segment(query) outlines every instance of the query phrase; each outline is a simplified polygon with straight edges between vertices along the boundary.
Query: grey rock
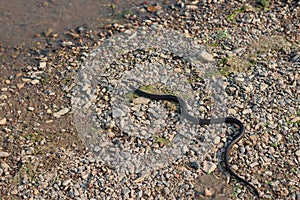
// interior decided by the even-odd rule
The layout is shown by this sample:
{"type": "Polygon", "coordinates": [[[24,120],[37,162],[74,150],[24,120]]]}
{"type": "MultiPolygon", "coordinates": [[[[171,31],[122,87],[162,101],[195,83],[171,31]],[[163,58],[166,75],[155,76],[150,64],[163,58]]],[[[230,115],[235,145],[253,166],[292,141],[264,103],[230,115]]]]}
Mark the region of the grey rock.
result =
{"type": "Polygon", "coordinates": [[[112,114],[113,118],[119,118],[125,116],[126,114],[124,111],[119,108],[116,108],[112,110],[112,114]]]}
{"type": "Polygon", "coordinates": [[[190,162],[189,166],[192,168],[197,170],[198,168],[199,170],[199,166],[198,162],[194,161],[192,162],[190,162]]]}
{"type": "Polygon", "coordinates": [[[130,192],[130,189],[127,187],[126,187],[122,189],[122,195],[124,196],[128,196],[130,192]]]}

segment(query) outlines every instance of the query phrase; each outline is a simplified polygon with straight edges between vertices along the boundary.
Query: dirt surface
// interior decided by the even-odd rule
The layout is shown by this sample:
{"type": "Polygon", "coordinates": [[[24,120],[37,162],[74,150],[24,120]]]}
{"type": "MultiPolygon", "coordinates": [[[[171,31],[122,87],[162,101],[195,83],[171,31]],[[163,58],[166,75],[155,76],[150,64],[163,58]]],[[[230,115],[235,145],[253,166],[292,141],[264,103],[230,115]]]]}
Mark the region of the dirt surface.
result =
{"type": "MultiPolygon", "coordinates": [[[[240,35],[236,38],[243,40],[244,36],[255,40],[259,37],[254,34],[256,30],[263,29],[255,19],[269,11],[257,11],[253,10],[239,11],[244,3],[232,1],[219,4],[218,8],[212,3],[204,6],[198,1],[188,1],[188,9],[184,3],[175,3],[175,1],[161,1],[158,6],[146,1],[118,0],[113,1],[77,0],[60,1],[56,0],[42,1],[30,0],[26,1],[10,0],[1,0],[0,6],[0,152],[8,152],[1,155],[1,164],[0,199],[19,199],[33,197],[38,198],[46,194],[38,192],[47,189],[40,182],[44,181],[42,176],[59,168],[59,172],[49,183],[49,187],[56,184],[56,180],[68,180],[69,167],[76,162],[72,158],[79,156],[77,164],[81,166],[87,164],[80,162],[89,155],[78,137],[73,121],[70,102],[71,98],[69,94],[75,80],[75,75],[84,59],[84,56],[88,54],[106,38],[129,29],[134,29],[140,26],[151,25],[152,21],[158,24],[163,21],[163,25],[179,29],[189,37],[199,36],[203,43],[205,37],[215,41],[208,44],[215,47],[218,51],[230,54],[232,49],[227,50],[228,36],[213,36],[214,32],[223,31],[223,26],[217,23],[223,20],[225,29],[238,30],[240,35]],[[247,19],[251,14],[255,15],[253,22],[249,22],[252,33],[245,31],[228,19],[219,20],[222,15],[227,16],[234,13],[237,22],[241,14],[247,19]],[[200,22],[203,30],[197,27],[200,23],[197,18],[203,12],[206,19],[200,22]],[[53,114],[67,108],[67,113],[57,118],[53,114]],[[209,11],[214,11],[216,22],[211,22],[209,11]],[[199,8],[194,16],[195,6],[199,4],[199,8]],[[164,12],[164,17],[160,17],[159,10],[164,12]],[[177,16],[168,21],[171,15],[177,16]]],[[[277,173],[284,179],[284,183],[291,179],[299,180],[299,169],[293,162],[300,158],[295,156],[283,165],[275,167],[264,166],[259,169],[261,186],[260,191],[264,191],[265,199],[300,199],[299,182],[282,189],[278,187],[277,173]],[[270,175],[265,175],[266,167],[270,175]],[[287,172],[282,175],[282,169],[287,172]]],[[[233,184],[228,185],[223,175],[219,172],[217,179],[215,175],[200,175],[195,182],[195,196],[199,199],[209,199],[236,198],[231,196],[240,194],[242,189],[238,188],[238,194],[233,184]]],[[[298,63],[299,55],[296,48],[299,43],[299,31],[300,25],[294,25],[300,18],[287,16],[278,19],[283,25],[278,28],[278,34],[287,37],[295,49],[286,54],[284,50],[274,50],[291,63],[298,63]],[[286,28],[285,32],[281,30],[282,26],[286,28]]],[[[296,11],[299,7],[296,1],[271,1],[273,11],[277,9],[283,13],[289,13],[288,6],[296,11]]],[[[290,124],[295,144],[299,143],[296,123],[298,118],[294,116],[296,120],[290,124]]],[[[63,186],[63,181],[60,182],[59,191],[68,191],[63,186]]],[[[263,57],[274,59],[271,54],[264,53],[263,57]]],[[[109,173],[109,169],[100,168],[101,173],[109,173]]],[[[235,48],[247,46],[241,41],[235,48]]],[[[75,174],[71,177],[75,180],[81,175],[75,174]]],[[[292,153],[288,151],[287,155],[294,155],[294,148],[292,153]]],[[[246,197],[252,196],[248,190],[246,197]]],[[[234,159],[239,165],[241,160],[234,159]]],[[[248,4],[255,5],[255,0],[248,4]]]]}
{"type": "Polygon", "coordinates": [[[33,46],[36,41],[34,37],[40,33],[46,32],[50,29],[57,34],[62,34],[67,30],[76,27],[84,25],[88,26],[88,28],[98,31],[105,25],[114,21],[120,21],[122,17],[120,16],[113,16],[114,12],[111,5],[114,5],[116,11],[120,13],[134,9],[136,5],[140,4],[143,1],[122,0],[124,1],[114,0],[104,0],[100,1],[92,0],[68,0],[64,1],[50,0],[29,0],[25,1],[19,0],[4,0],[0,2],[0,24],[1,28],[0,33],[0,44],[7,46],[13,46],[23,44],[28,47],[33,46]]]}

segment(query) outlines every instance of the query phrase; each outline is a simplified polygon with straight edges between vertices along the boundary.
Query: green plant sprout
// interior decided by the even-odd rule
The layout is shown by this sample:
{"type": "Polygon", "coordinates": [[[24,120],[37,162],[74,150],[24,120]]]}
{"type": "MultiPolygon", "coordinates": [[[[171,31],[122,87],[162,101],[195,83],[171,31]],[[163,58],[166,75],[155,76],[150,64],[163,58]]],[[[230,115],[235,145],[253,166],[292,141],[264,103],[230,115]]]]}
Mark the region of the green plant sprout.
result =
{"type": "Polygon", "coordinates": [[[237,17],[235,16],[239,13],[242,13],[246,11],[247,7],[245,6],[241,7],[240,9],[234,10],[232,14],[231,14],[226,18],[230,21],[232,21],[237,17]]]}

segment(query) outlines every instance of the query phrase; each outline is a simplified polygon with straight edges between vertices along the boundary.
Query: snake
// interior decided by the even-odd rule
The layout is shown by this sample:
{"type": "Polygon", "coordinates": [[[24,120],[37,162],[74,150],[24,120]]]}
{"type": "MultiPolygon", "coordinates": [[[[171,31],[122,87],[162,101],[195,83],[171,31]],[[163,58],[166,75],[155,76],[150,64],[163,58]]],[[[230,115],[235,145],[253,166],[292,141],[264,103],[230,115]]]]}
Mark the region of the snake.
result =
{"type": "Polygon", "coordinates": [[[180,115],[185,119],[193,123],[193,124],[202,125],[219,124],[224,123],[228,123],[237,125],[239,127],[239,131],[238,133],[231,142],[227,145],[225,149],[223,161],[225,166],[225,170],[232,176],[236,179],[252,189],[253,193],[258,197],[258,200],[260,198],[259,193],[256,187],[248,181],[245,179],[241,177],[236,173],[233,171],[229,163],[229,156],[233,145],[235,144],[244,136],[245,128],[243,124],[239,119],[231,117],[219,118],[203,119],[195,117],[191,115],[187,112],[187,105],[186,103],[181,97],[173,95],[167,94],[153,94],[145,92],[139,89],[136,89],[132,92],[139,96],[150,99],[151,100],[165,100],[174,102],[179,104],[181,112],[180,115]]]}

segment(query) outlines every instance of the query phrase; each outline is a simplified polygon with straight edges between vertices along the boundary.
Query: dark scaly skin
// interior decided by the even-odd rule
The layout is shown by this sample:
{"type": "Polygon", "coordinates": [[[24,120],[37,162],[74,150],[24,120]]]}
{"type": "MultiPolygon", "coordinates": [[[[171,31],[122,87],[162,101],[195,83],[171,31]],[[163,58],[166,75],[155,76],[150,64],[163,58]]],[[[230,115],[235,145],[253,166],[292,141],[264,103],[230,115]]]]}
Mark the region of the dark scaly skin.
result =
{"type": "Polygon", "coordinates": [[[136,94],[143,97],[148,98],[152,100],[165,100],[172,101],[176,103],[179,103],[181,109],[181,113],[182,117],[195,124],[202,125],[204,125],[226,123],[236,124],[239,128],[239,132],[235,138],[227,145],[225,152],[224,159],[225,169],[233,176],[238,180],[251,188],[256,196],[259,198],[259,193],[255,186],[235,173],[231,168],[229,164],[229,159],[230,151],[233,145],[237,143],[243,136],[244,134],[244,128],[245,130],[243,123],[239,120],[235,118],[228,117],[224,118],[206,119],[197,118],[191,115],[187,112],[187,105],[185,101],[181,98],[173,95],[162,95],[152,94],[142,91],[138,89],[135,89],[134,92],[136,94]]]}

